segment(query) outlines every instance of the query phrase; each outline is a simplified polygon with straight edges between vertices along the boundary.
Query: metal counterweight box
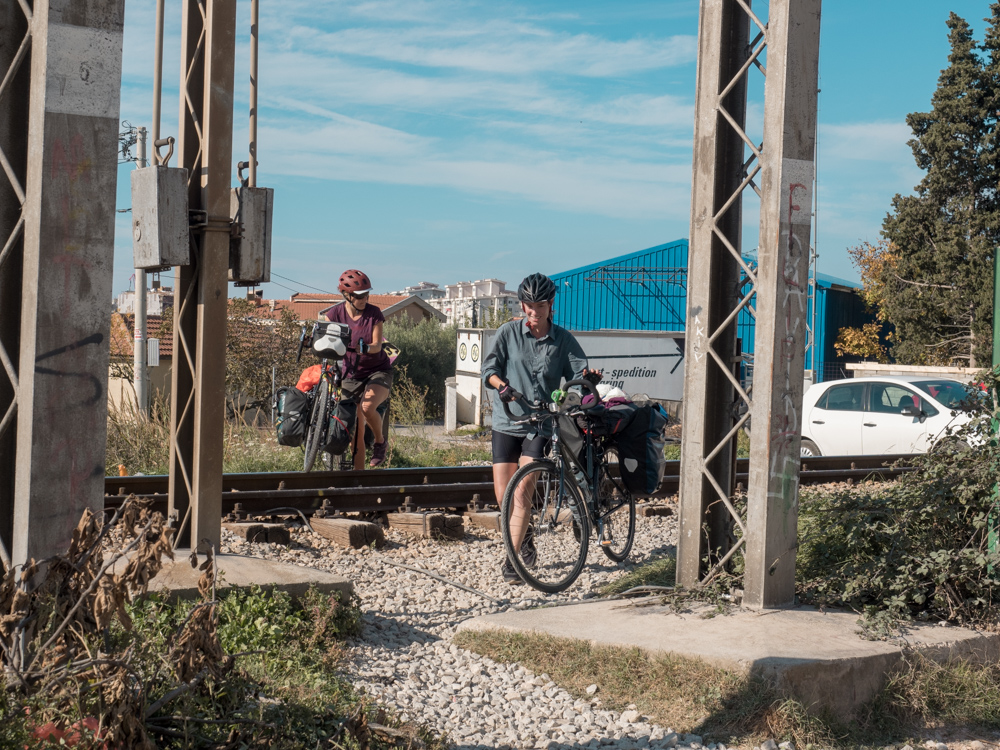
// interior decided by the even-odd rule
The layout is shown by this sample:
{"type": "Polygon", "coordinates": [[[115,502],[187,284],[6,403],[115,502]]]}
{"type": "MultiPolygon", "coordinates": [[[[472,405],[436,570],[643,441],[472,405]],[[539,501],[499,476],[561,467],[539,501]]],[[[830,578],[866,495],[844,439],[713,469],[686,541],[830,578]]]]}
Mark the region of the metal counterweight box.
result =
{"type": "Polygon", "coordinates": [[[133,170],[131,176],[132,218],[134,267],[140,269],[153,269],[190,264],[190,238],[188,204],[188,169],[160,166],[149,166],[133,170]]]}
{"type": "Polygon", "coordinates": [[[240,284],[257,284],[270,281],[271,242],[272,236],[273,188],[248,187],[234,188],[231,193],[231,214],[235,231],[230,243],[229,281],[240,284]]]}

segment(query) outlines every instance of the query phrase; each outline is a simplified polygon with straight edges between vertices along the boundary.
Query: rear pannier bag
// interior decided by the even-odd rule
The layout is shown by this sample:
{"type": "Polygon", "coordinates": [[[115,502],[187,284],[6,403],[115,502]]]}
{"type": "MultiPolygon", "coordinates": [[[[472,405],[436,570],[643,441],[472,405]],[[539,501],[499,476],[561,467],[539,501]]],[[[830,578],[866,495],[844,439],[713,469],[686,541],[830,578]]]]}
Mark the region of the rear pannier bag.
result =
{"type": "Polygon", "coordinates": [[[309,419],[311,406],[309,395],[294,387],[283,387],[278,389],[276,396],[276,420],[275,424],[277,440],[280,445],[296,447],[301,445],[304,439],[309,419]]]}
{"type": "Polygon", "coordinates": [[[650,403],[636,407],[634,413],[623,429],[614,436],[614,443],[618,449],[621,475],[628,490],[638,497],[651,495],[658,490],[663,478],[666,463],[664,455],[665,439],[665,432],[669,419],[665,411],[659,404],[650,403]]]}
{"type": "Polygon", "coordinates": [[[357,403],[349,399],[341,399],[329,418],[327,432],[327,440],[324,450],[331,455],[343,455],[350,446],[354,435],[357,415],[357,403]]]}

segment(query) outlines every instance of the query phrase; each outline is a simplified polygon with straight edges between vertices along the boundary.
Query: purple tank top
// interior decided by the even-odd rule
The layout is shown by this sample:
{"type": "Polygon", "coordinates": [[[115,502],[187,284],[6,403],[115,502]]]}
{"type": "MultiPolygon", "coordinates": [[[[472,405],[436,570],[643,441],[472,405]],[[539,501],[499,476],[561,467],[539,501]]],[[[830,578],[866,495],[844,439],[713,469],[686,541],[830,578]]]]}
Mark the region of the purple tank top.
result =
{"type": "MultiPolygon", "coordinates": [[[[356,348],[362,339],[371,343],[375,325],[384,322],[384,316],[379,308],[370,303],[365,306],[360,318],[354,320],[347,312],[345,303],[341,303],[330,309],[326,316],[328,320],[348,325],[351,332],[351,347],[356,348]]],[[[376,353],[360,355],[349,351],[345,357],[345,378],[363,380],[377,372],[391,370],[391,364],[387,355],[383,350],[376,353]]]]}

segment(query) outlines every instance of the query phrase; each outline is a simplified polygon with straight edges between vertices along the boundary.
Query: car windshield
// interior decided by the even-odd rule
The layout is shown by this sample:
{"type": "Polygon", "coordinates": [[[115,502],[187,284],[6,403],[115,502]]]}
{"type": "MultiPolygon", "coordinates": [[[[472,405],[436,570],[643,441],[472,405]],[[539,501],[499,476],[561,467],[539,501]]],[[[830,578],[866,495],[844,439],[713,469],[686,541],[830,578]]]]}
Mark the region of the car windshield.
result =
{"type": "Polygon", "coordinates": [[[969,391],[960,383],[949,380],[929,380],[912,383],[916,387],[929,395],[948,408],[953,409],[958,407],[961,403],[969,398],[969,391]]]}

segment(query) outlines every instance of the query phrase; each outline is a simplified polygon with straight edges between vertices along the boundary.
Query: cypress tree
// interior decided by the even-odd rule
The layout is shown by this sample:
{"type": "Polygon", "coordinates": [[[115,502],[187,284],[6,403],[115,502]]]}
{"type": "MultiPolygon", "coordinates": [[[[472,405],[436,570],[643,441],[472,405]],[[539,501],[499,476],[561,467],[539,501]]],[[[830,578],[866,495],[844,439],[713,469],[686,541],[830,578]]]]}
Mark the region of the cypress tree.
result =
{"type": "Polygon", "coordinates": [[[883,317],[895,327],[893,353],[897,361],[915,364],[965,364],[976,367],[990,362],[992,346],[994,250],[1000,239],[1000,213],[997,194],[1000,136],[997,132],[997,106],[1000,101],[1000,2],[993,4],[989,30],[981,58],[967,22],[953,12],[948,19],[950,50],[948,67],[941,73],[930,112],[910,114],[906,120],[914,135],[909,143],[918,166],[926,173],[911,196],[896,195],[881,231],[897,256],[882,301],[883,317]]]}

